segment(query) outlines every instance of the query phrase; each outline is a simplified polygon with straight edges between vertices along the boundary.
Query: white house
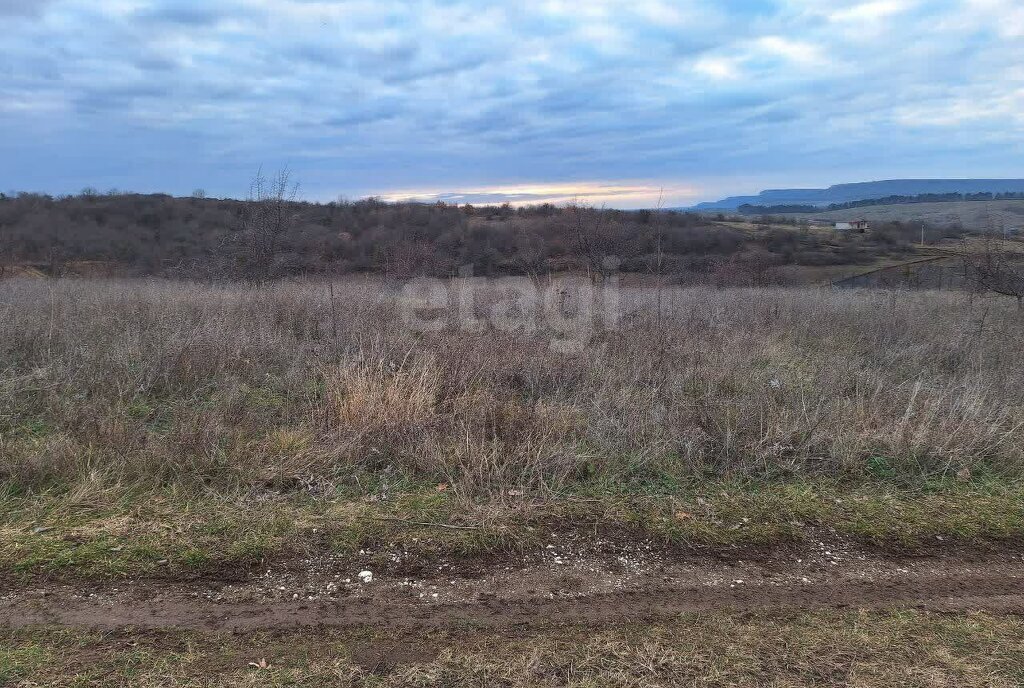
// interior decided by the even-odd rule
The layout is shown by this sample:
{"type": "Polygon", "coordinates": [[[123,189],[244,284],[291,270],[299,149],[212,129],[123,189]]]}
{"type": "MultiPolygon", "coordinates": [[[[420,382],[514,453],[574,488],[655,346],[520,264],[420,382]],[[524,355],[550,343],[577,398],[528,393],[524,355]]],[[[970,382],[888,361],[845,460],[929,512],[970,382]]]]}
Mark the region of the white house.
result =
{"type": "Polygon", "coordinates": [[[835,222],[834,228],[837,230],[854,230],[860,233],[864,233],[870,226],[868,220],[856,220],[852,221],[845,221],[835,222]]]}

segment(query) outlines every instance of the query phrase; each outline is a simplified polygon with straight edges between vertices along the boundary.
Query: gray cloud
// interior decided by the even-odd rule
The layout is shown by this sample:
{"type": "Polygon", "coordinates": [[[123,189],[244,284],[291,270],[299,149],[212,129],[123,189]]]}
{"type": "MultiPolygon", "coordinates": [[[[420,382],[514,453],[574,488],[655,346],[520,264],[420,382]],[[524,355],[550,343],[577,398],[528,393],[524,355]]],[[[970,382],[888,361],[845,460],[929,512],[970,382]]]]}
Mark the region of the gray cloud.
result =
{"type": "MultiPolygon", "coordinates": [[[[287,0],[150,0],[141,8],[92,0],[0,0],[0,16],[19,16],[18,29],[0,36],[0,159],[12,156],[87,160],[82,136],[111,142],[103,153],[111,169],[137,170],[138,150],[151,140],[165,164],[214,170],[204,183],[212,193],[231,194],[236,171],[279,160],[311,170],[306,189],[352,180],[328,194],[399,186],[470,188],[490,179],[659,179],[688,181],[758,176],[767,187],[801,180],[818,184],[880,174],[907,161],[902,173],[922,176],[1012,173],[1024,145],[1024,26],[1015,0],[994,0],[992,13],[971,12],[961,1],[909,3],[907,10],[872,19],[870,4],[853,15],[838,13],[852,4],[772,0],[649,0],[514,4],[461,0],[306,2],[287,0]],[[118,143],[127,129],[137,133],[130,146],[118,143]],[[203,141],[186,149],[166,141],[203,141]],[[816,177],[839,169],[845,179],[816,177]]],[[[0,188],[23,185],[7,168],[0,168],[0,188]]],[[[141,188],[127,178],[96,180],[95,184],[141,188]]],[[[176,192],[176,178],[167,177],[161,187],[176,192]]]]}

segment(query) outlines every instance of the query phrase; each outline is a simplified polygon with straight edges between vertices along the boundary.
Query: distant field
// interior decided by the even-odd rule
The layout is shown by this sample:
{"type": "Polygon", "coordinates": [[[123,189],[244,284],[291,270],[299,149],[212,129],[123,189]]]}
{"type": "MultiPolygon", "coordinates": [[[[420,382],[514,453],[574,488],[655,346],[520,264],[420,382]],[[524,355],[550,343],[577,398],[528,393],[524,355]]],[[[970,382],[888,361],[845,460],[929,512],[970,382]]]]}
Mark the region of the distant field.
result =
{"type": "Polygon", "coordinates": [[[832,220],[846,220],[852,218],[862,218],[873,221],[923,221],[937,225],[951,225],[959,223],[969,229],[983,229],[990,226],[997,228],[1004,226],[1024,229],[1024,200],[1003,200],[999,201],[970,201],[883,205],[808,214],[795,214],[790,217],[805,219],[816,218],[832,220]]]}

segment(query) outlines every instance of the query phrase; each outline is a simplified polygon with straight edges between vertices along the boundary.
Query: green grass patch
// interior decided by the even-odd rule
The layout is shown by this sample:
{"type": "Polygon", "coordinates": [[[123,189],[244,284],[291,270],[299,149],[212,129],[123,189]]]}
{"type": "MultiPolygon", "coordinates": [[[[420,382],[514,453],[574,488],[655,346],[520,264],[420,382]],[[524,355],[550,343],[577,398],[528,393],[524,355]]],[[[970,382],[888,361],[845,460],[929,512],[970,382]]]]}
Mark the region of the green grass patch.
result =
{"type": "Polygon", "coordinates": [[[598,627],[572,625],[538,629],[532,633],[481,632],[470,629],[417,633],[415,638],[393,634],[386,629],[340,631],[307,629],[240,634],[169,631],[142,634],[36,630],[0,631],[0,685],[184,687],[189,686],[470,686],[493,685],[514,688],[542,685],[641,687],[659,685],[718,686],[907,686],[1008,687],[1024,683],[1024,623],[1020,618],[982,614],[939,615],[920,611],[822,611],[810,613],[688,614],[673,622],[650,625],[609,624],[598,627]]]}
{"type": "Polygon", "coordinates": [[[466,502],[435,484],[402,483],[400,492],[390,485],[388,495],[353,491],[328,498],[302,494],[183,500],[176,492],[105,493],[106,502],[82,502],[81,494],[59,493],[32,496],[0,491],[0,507],[6,515],[0,526],[6,547],[0,549],[0,571],[19,577],[112,578],[146,576],[159,578],[211,574],[223,569],[238,571],[297,554],[352,553],[362,548],[398,545],[414,553],[467,555],[518,550],[535,545],[553,531],[577,530],[654,538],[667,546],[758,547],[797,543],[824,530],[869,545],[912,549],[956,542],[979,545],[1020,540],[1024,534],[1024,486],[990,479],[971,483],[937,482],[911,490],[879,482],[848,486],[825,482],[762,483],[754,481],[659,485],[644,493],[599,483],[541,500],[517,494],[498,501],[466,502]]]}

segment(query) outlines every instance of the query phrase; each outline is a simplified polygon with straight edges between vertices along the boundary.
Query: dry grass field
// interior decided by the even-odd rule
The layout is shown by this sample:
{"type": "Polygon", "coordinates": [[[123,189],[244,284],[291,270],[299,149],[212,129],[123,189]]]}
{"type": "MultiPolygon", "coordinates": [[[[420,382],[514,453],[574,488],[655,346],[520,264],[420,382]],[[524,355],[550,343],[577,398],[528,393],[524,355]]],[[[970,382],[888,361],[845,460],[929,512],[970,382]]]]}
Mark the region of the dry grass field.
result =
{"type": "Polygon", "coordinates": [[[494,327],[490,314],[498,296],[522,280],[477,281],[472,330],[460,329],[454,308],[426,333],[403,322],[397,286],[369,279],[336,284],[333,305],[327,283],[297,281],[258,288],[151,281],[8,281],[0,285],[3,335],[4,477],[27,491],[86,480],[122,484],[195,484],[227,490],[270,474],[308,474],[329,482],[388,466],[407,475],[446,478],[468,497],[519,487],[545,494],[582,477],[669,473],[678,476],[865,476],[870,458],[884,458],[895,475],[910,478],[940,477],[966,467],[1014,476],[1021,468],[1022,446],[1018,423],[1024,377],[1017,350],[1024,324],[1009,303],[956,293],[800,290],[620,289],[617,323],[596,314],[579,351],[561,352],[551,339],[567,336],[539,316],[524,333],[519,322],[494,327]],[[500,463],[488,460],[499,446],[500,463]]]}
{"type": "MultiPolygon", "coordinates": [[[[265,598],[279,604],[342,604],[343,594],[375,605],[370,588],[451,600],[473,627],[481,606],[459,584],[487,599],[515,576],[532,577],[516,594],[542,595],[546,589],[619,590],[634,558],[661,557],[633,577],[648,604],[666,595],[649,587],[677,557],[706,556],[769,562],[756,570],[770,605],[779,570],[796,587],[886,553],[998,552],[1005,569],[1024,535],[1024,376],[1020,355],[1024,319],[1012,303],[951,292],[623,287],[590,293],[580,285],[509,280],[429,283],[411,292],[383,279],[278,282],[260,286],[144,280],[16,280],[0,281],[0,573],[4,626],[29,609],[70,615],[70,601],[109,600],[70,626],[117,626],[113,609],[195,596],[214,604],[235,604],[224,586],[244,586],[246,603],[265,598]],[[373,585],[355,578],[361,567],[373,571],[373,585]],[[540,565],[521,563],[518,556],[547,557],[540,565]],[[789,570],[812,559],[825,568],[789,570]],[[527,298],[547,294],[535,311],[527,298]]],[[[503,651],[509,628],[469,631],[460,625],[427,631],[389,626],[309,636],[271,627],[237,637],[191,622],[129,637],[26,628],[8,631],[0,653],[0,685],[214,685],[210,671],[237,685],[354,685],[708,684],[1011,685],[1020,678],[1015,620],[983,614],[946,620],[919,612],[880,611],[867,616],[824,610],[792,593],[797,610],[783,617],[734,615],[726,609],[674,619],[659,615],[644,632],[630,625],[632,603],[590,613],[616,619],[577,653],[579,629],[540,624],[503,651]],[[421,643],[462,649],[368,661],[365,649],[421,643]],[[682,640],[698,632],[722,653],[710,655],[682,640]],[[930,650],[904,662],[925,633],[930,650]],[[864,645],[876,633],[892,642],[864,645]]],[[[1011,579],[974,579],[965,556],[943,567],[965,572],[955,588],[1005,606],[1011,579]]],[[[839,606],[925,600],[931,572],[897,595],[864,589],[839,606]]],[[[714,586],[751,575],[711,561],[696,565],[714,586]]],[[[879,563],[895,582],[918,563],[879,563]]]]}
{"type": "MultiPolygon", "coordinates": [[[[202,504],[275,503],[309,495],[339,505],[352,494],[398,495],[443,484],[443,502],[477,520],[550,508],[566,493],[599,490],[625,495],[671,492],[709,481],[783,486],[798,482],[858,485],[875,480],[895,488],[978,480],[1017,481],[1024,465],[1024,370],[1018,356],[1024,321],[1010,304],[956,293],[800,290],[620,289],[617,322],[596,321],[579,331],[538,318],[525,333],[516,321],[495,329],[489,316],[505,282],[484,282],[469,316],[454,302],[439,330],[418,332],[403,316],[397,285],[367,278],[333,285],[334,301],[325,282],[280,283],[260,288],[151,281],[9,280],[0,284],[3,376],[0,400],[0,473],[12,526],[42,508],[75,504],[75,516],[167,500],[194,510],[202,504]],[[557,346],[567,336],[586,338],[569,347],[557,346]],[[457,317],[473,317],[472,327],[462,327],[457,317]]],[[[10,550],[0,561],[24,566],[10,550]]]]}
{"type": "Polygon", "coordinates": [[[793,218],[820,218],[835,221],[846,221],[852,218],[861,218],[876,222],[924,222],[937,226],[959,226],[976,231],[997,230],[1005,228],[1024,228],[1024,200],[996,200],[992,201],[962,201],[876,205],[810,214],[793,214],[793,218]]]}

